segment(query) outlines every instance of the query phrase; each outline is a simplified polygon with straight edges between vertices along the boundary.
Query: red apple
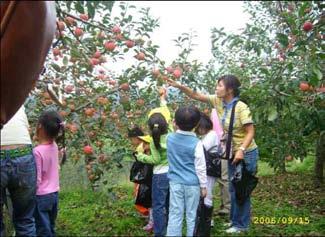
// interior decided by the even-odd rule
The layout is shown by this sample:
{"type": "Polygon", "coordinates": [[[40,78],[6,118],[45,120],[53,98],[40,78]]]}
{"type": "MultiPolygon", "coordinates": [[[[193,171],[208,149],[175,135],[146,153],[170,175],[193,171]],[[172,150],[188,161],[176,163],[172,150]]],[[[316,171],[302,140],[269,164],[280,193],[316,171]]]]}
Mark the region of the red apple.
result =
{"type": "Polygon", "coordinates": [[[169,73],[173,73],[174,71],[173,67],[170,66],[166,68],[166,71],[169,73]]]}
{"type": "Polygon", "coordinates": [[[119,25],[118,27],[117,25],[113,27],[112,30],[113,33],[120,33],[121,32],[121,28],[120,30],[119,25]]]}
{"type": "Polygon", "coordinates": [[[105,34],[103,31],[100,31],[97,36],[97,38],[102,39],[104,39],[106,35],[105,34]]]}
{"type": "Polygon", "coordinates": [[[145,54],[142,52],[140,52],[134,57],[139,60],[144,60],[145,58],[145,54]]]}
{"type": "Polygon", "coordinates": [[[56,48],[54,48],[53,51],[52,51],[54,56],[56,56],[60,55],[60,49],[56,48]]]}
{"type": "Polygon", "coordinates": [[[94,54],[93,57],[93,58],[97,58],[97,59],[101,57],[101,52],[97,50],[94,54]]]}
{"type": "Polygon", "coordinates": [[[153,77],[157,78],[160,74],[160,70],[158,69],[154,69],[152,72],[153,77]]]}
{"type": "Polygon", "coordinates": [[[80,14],[80,19],[85,20],[83,21],[87,21],[89,18],[87,14],[80,14]]]}
{"type": "Polygon", "coordinates": [[[303,30],[306,32],[308,32],[313,29],[313,24],[310,22],[308,21],[304,23],[303,26],[303,30]]]}
{"type": "Polygon", "coordinates": [[[119,33],[119,34],[116,35],[115,38],[117,41],[120,41],[124,39],[124,36],[123,35],[119,33]]]}
{"type": "Polygon", "coordinates": [[[174,70],[173,75],[174,77],[178,79],[179,78],[181,77],[182,73],[181,69],[178,69],[178,68],[174,70]]]}
{"type": "Polygon", "coordinates": [[[120,85],[120,89],[126,91],[130,90],[129,84],[128,83],[124,83],[120,85]]]}
{"type": "Polygon", "coordinates": [[[73,85],[67,85],[64,90],[66,93],[71,93],[73,91],[74,87],[73,85]]]}
{"type": "Polygon", "coordinates": [[[58,21],[58,24],[57,22],[59,30],[62,31],[65,29],[65,25],[63,21],[58,21]]]}
{"type": "Polygon", "coordinates": [[[68,16],[68,17],[65,18],[65,22],[69,25],[71,26],[75,24],[76,22],[74,18],[68,16]]]}
{"type": "Polygon", "coordinates": [[[303,91],[308,91],[310,87],[308,83],[306,82],[301,82],[299,88],[300,86],[300,90],[303,91]]]}
{"type": "Polygon", "coordinates": [[[116,47],[116,46],[115,42],[111,41],[107,41],[106,43],[105,41],[104,47],[109,51],[113,51],[116,47]]]}
{"type": "Polygon", "coordinates": [[[93,148],[91,146],[87,145],[83,148],[84,153],[87,155],[91,155],[93,152],[93,148]]]}
{"type": "Polygon", "coordinates": [[[135,42],[131,40],[127,40],[125,43],[128,48],[130,48],[134,47],[135,43],[135,42]]]}
{"type": "Polygon", "coordinates": [[[84,33],[82,29],[78,27],[76,27],[74,31],[75,36],[79,37],[83,35],[83,33],[84,33]]]}
{"type": "Polygon", "coordinates": [[[100,64],[100,60],[96,58],[91,58],[89,61],[89,62],[92,66],[100,64]]]}

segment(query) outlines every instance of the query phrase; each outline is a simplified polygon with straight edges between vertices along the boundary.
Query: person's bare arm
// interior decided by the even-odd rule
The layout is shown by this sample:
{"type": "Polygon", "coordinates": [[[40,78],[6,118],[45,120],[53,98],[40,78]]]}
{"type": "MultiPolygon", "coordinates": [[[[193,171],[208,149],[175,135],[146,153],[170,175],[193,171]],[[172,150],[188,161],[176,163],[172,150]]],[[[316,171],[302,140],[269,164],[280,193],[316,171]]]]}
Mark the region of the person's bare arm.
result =
{"type": "Polygon", "coordinates": [[[168,79],[167,81],[169,85],[175,87],[179,89],[191,98],[195,100],[201,101],[202,102],[207,103],[209,102],[209,98],[208,96],[197,92],[192,90],[192,89],[186,86],[182,85],[175,81],[171,79],[168,79]]]}

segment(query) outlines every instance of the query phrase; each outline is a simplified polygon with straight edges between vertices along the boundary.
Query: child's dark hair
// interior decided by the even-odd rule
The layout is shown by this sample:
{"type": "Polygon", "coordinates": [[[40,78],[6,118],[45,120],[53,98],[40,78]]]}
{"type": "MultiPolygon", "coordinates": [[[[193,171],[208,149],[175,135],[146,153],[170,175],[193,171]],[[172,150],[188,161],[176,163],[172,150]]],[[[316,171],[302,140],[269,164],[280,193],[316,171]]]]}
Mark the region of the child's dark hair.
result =
{"type": "Polygon", "coordinates": [[[51,139],[56,139],[60,131],[63,130],[63,120],[62,118],[56,111],[52,110],[46,110],[48,111],[44,111],[39,118],[38,122],[43,128],[47,136],[51,139]]]}
{"type": "Polygon", "coordinates": [[[221,81],[223,81],[226,88],[227,89],[233,89],[234,97],[236,97],[240,95],[240,88],[241,84],[239,80],[236,76],[232,75],[225,75],[218,78],[218,84],[221,81]]]}
{"type": "Polygon", "coordinates": [[[166,121],[166,120],[162,114],[158,113],[155,113],[151,115],[148,121],[148,125],[151,132],[152,137],[156,148],[159,149],[161,148],[160,141],[160,139],[161,135],[166,134],[168,130],[168,124],[166,121]]]}
{"type": "Polygon", "coordinates": [[[136,126],[135,126],[131,128],[128,128],[128,136],[129,138],[134,137],[143,136],[144,134],[140,127],[136,126]]]}
{"type": "Polygon", "coordinates": [[[206,132],[207,132],[213,129],[213,124],[209,116],[204,113],[201,112],[201,117],[196,129],[197,132],[200,129],[206,132]]]}
{"type": "MultiPolygon", "coordinates": [[[[65,139],[64,124],[63,119],[60,114],[53,110],[45,110],[40,116],[38,122],[41,125],[45,132],[48,137],[48,138],[56,140],[62,143],[62,147],[65,148],[65,139]],[[59,138],[58,136],[61,130],[62,134],[59,138]]],[[[66,160],[66,155],[64,152],[62,160],[63,165],[66,160]]]]}
{"type": "Polygon", "coordinates": [[[201,116],[200,111],[194,106],[186,106],[178,108],[175,114],[175,120],[176,124],[181,130],[186,131],[190,131],[194,129],[197,125],[200,120],[201,116]]]}

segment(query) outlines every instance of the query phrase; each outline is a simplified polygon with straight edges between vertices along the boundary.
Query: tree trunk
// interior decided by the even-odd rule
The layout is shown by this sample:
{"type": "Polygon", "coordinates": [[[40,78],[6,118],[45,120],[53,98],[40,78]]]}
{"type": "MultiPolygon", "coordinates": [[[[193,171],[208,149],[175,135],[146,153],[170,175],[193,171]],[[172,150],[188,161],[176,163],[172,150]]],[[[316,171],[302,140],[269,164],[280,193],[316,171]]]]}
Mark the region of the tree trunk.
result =
{"type": "Polygon", "coordinates": [[[324,170],[325,152],[325,131],[322,131],[317,142],[316,149],[316,156],[314,170],[314,183],[316,188],[318,188],[322,186],[324,181],[324,175],[323,177],[324,170]]]}

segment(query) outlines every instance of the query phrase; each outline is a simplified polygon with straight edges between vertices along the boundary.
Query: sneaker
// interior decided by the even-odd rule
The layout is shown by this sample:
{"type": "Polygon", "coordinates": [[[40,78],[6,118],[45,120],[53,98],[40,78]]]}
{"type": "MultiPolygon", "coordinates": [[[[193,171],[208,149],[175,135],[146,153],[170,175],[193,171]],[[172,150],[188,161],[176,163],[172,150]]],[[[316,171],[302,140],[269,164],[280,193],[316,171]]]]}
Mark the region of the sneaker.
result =
{"type": "Polygon", "coordinates": [[[143,227],[143,231],[144,230],[148,232],[154,231],[153,230],[153,222],[149,222],[146,226],[143,227]]]}
{"type": "Polygon", "coordinates": [[[235,227],[231,227],[224,232],[229,233],[240,233],[243,232],[235,227]]]}

